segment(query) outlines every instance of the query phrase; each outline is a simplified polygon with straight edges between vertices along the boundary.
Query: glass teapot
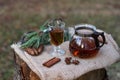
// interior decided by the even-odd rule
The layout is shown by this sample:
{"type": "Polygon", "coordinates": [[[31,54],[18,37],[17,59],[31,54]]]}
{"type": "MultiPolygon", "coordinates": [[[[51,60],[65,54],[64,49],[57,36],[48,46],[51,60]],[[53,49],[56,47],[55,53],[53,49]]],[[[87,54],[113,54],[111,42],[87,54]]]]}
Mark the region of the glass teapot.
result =
{"type": "Polygon", "coordinates": [[[104,45],[105,41],[105,39],[104,32],[99,32],[97,31],[95,26],[88,24],[80,24],[82,25],[77,25],[74,27],[75,31],[74,35],[73,35],[71,40],[69,44],[69,49],[71,53],[75,56],[82,58],[89,58],[95,56],[98,52],[100,48],[104,45]],[[102,42],[97,38],[101,37],[103,41],[102,42]]]}

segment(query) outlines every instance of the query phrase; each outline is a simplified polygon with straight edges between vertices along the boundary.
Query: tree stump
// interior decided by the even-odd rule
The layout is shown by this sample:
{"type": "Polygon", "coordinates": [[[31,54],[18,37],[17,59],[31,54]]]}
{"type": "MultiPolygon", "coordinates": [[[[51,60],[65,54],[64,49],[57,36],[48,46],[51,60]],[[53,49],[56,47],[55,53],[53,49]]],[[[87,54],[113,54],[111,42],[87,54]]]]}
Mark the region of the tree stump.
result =
{"type": "MultiPolygon", "coordinates": [[[[19,56],[14,53],[14,58],[16,71],[14,76],[14,80],[41,80],[37,75],[37,74],[32,71],[25,62],[21,59],[20,58],[19,56]]],[[[91,71],[83,75],[76,79],[74,80],[108,80],[107,73],[105,69],[103,67],[102,69],[98,69],[93,71],[91,71]]]]}
{"type": "MultiPolygon", "coordinates": [[[[50,50],[51,46],[50,45],[45,47],[46,48],[46,52],[44,52],[40,55],[42,56],[38,56],[37,59],[29,55],[20,48],[20,44],[15,44],[11,45],[11,49],[12,47],[16,53],[14,55],[15,62],[16,68],[16,74],[14,78],[14,80],[40,80],[40,78],[46,80],[73,80],[71,79],[76,80],[108,80],[106,70],[103,68],[114,63],[120,59],[119,48],[118,46],[110,34],[105,33],[105,35],[107,43],[106,45],[102,47],[100,51],[96,57],[90,60],[81,60],[81,62],[82,64],[77,67],[71,65],[69,68],[66,64],[65,66],[63,61],[57,66],[53,68],[52,67],[53,71],[51,70],[44,70],[44,66],[42,66],[43,61],[46,59],[46,60],[50,59],[51,56],[49,55],[48,54],[50,50]],[[63,69],[59,69],[59,66],[62,66],[63,69]],[[35,63],[36,65],[31,66],[33,65],[30,65],[35,63]],[[41,66],[36,66],[37,64],[40,65],[41,66]],[[40,77],[36,76],[38,75],[42,77],[40,77]],[[41,72],[41,73],[38,73],[38,71],[41,72]],[[43,73],[45,73],[42,75],[40,74],[43,73]],[[37,61],[38,59],[39,61],[39,62],[37,61]],[[33,69],[34,71],[34,72],[32,71],[33,69]],[[91,72],[88,72],[89,71],[91,72]]],[[[61,45],[61,47],[67,51],[67,53],[64,57],[64,58],[67,57],[71,56],[71,55],[68,48],[69,44],[69,41],[61,45]]],[[[72,32],[69,33],[71,34],[75,31],[72,30],[68,30],[72,32]]]]}

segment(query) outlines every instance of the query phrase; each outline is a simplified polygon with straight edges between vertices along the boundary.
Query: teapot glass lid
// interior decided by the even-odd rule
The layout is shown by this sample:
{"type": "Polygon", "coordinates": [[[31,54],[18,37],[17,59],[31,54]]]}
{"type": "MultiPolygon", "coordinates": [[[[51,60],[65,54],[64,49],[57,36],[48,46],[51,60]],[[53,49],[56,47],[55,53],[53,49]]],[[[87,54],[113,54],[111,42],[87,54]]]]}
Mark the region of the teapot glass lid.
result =
{"type": "Polygon", "coordinates": [[[83,36],[88,36],[88,37],[92,35],[96,30],[96,27],[92,25],[88,24],[79,24],[81,25],[76,25],[75,28],[75,34],[77,34],[83,36]]]}

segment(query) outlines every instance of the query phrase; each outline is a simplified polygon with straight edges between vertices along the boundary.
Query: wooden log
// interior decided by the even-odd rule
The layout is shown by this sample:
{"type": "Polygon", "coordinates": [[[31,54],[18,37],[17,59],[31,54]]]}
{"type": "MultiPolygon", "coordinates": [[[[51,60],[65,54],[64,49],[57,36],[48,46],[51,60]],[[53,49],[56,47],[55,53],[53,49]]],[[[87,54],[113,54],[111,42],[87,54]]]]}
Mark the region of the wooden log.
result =
{"type": "MultiPolygon", "coordinates": [[[[41,80],[37,75],[37,74],[33,72],[23,60],[19,58],[19,55],[18,57],[15,53],[14,56],[14,57],[16,65],[17,69],[16,67],[16,72],[14,78],[14,80],[41,80]],[[17,67],[18,65],[19,67],[20,68],[17,67]]],[[[83,75],[76,79],[74,80],[108,80],[107,73],[105,69],[103,67],[102,69],[98,69],[87,73],[83,75]]]]}
{"type": "Polygon", "coordinates": [[[40,80],[40,78],[36,75],[37,74],[33,72],[23,60],[18,57],[20,56],[17,56],[14,52],[14,58],[16,70],[15,74],[13,79],[16,80],[40,80]]]}

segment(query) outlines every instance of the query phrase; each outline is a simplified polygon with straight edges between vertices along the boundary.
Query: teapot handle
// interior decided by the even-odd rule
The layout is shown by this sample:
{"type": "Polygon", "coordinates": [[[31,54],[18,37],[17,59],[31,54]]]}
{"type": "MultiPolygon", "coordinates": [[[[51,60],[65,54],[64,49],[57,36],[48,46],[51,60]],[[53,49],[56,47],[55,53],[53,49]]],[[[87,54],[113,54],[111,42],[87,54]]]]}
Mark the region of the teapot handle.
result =
{"type": "Polygon", "coordinates": [[[104,34],[104,32],[93,32],[95,33],[91,36],[95,39],[96,48],[98,49],[104,45],[106,40],[104,34]],[[100,42],[98,38],[100,36],[101,36],[103,41],[101,45],[100,46],[100,42]]]}
{"type": "MultiPolygon", "coordinates": [[[[102,32],[98,34],[102,37],[103,41],[101,45],[98,47],[102,47],[105,43],[106,39],[105,40],[104,32],[102,32]]],[[[99,42],[100,42],[100,41],[99,40],[99,42]]]]}

